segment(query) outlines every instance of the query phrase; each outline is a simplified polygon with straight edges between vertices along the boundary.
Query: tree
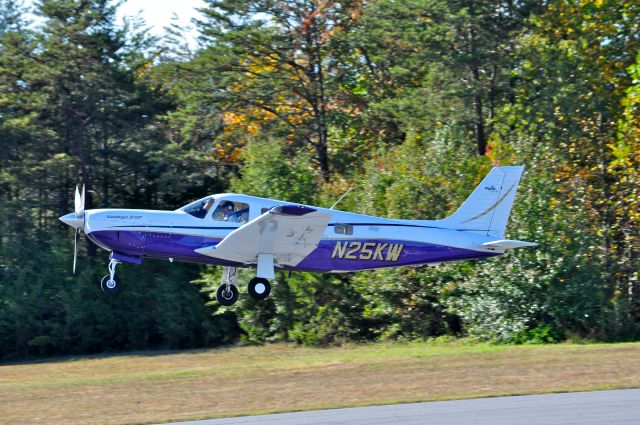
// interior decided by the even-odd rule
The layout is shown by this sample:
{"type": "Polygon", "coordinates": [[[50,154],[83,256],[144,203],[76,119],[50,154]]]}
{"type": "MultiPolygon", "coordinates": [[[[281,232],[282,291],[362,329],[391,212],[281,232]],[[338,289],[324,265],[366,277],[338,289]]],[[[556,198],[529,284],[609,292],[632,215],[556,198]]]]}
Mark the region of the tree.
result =
{"type": "Polygon", "coordinates": [[[526,17],[542,7],[541,3],[528,1],[520,2],[422,0],[415,2],[397,2],[384,0],[367,5],[346,42],[352,49],[348,66],[343,66],[356,98],[366,105],[364,109],[369,117],[364,127],[377,129],[387,141],[401,142],[409,130],[421,132],[438,129],[446,125],[458,124],[470,133],[463,136],[473,141],[478,155],[484,155],[492,133],[496,113],[500,106],[512,99],[514,84],[512,74],[515,64],[515,38],[527,24],[526,17]]]}
{"type": "Polygon", "coordinates": [[[154,118],[170,107],[170,99],[151,89],[144,78],[144,71],[152,61],[148,54],[149,41],[140,32],[128,27],[120,28],[115,25],[115,7],[111,2],[63,1],[44,0],[35,5],[45,24],[40,28],[29,30],[21,17],[25,12],[13,2],[4,2],[0,19],[0,195],[1,208],[0,259],[0,357],[33,354],[46,355],[76,352],[90,352],[134,348],[199,346],[223,341],[228,336],[217,332],[215,324],[225,322],[212,317],[196,287],[185,283],[195,278],[198,269],[177,266],[168,272],[163,265],[145,264],[142,271],[122,269],[122,278],[130,283],[131,293],[114,301],[101,298],[96,283],[104,273],[105,263],[95,264],[96,247],[87,241],[89,261],[81,253],[78,277],[70,275],[72,244],[67,228],[56,219],[71,209],[72,190],[78,176],[88,187],[87,209],[109,204],[156,208],[177,208],[192,191],[201,196],[205,183],[217,180],[198,174],[198,183],[189,185],[190,180],[182,175],[195,175],[194,167],[177,167],[192,163],[188,158],[192,151],[177,153],[168,141],[163,124],[154,118]],[[139,311],[134,319],[129,312],[139,311]]]}
{"type": "Polygon", "coordinates": [[[211,90],[226,98],[223,109],[238,114],[245,115],[257,112],[270,121],[275,120],[286,128],[287,136],[294,144],[311,146],[323,180],[328,180],[330,171],[328,135],[333,113],[330,108],[335,87],[331,82],[332,68],[336,62],[331,45],[334,35],[349,28],[361,6],[359,1],[344,2],[297,0],[283,2],[231,0],[211,0],[203,11],[207,18],[199,24],[204,40],[212,45],[201,54],[208,56],[222,86],[211,86],[211,90]],[[220,57],[213,59],[212,54],[220,57]]]}
{"type": "MultiPolygon", "coordinates": [[[[558,2],[550,5],[545,13],[534,19],[535,27],[517,41],[521,45],[515,101],[503,109],[498,120],[500,127],[490,146],[490,155],[499,160],[524,159],[535,180],[535,188],[530,186],[527,197],[528,215],[515,220],[524,230],[525,240],[536,240],[544,247],[530,252],[520,252],[505,258],[501,266],[518,270],[521,276],[509,278],[510,284],[495,282],[500,287],[510,286],[521,294],[529,313],[523,323],[524,331],[547,325],[567,333],[612,339],[635,338],[639,325],[631,311],[630,294],[635,286],[632,270],[638,267],[630,253],[635,240],[626,236],[633,220],[626,195],[628,177],[633,175],[634,161],[617,162],[614,153],[628,142],[618,140],[615,124],[625,122],[622,100],[633,81],[629,71],[640,42],[637,36],[638,6],[630,3],[623,7],[613,2],[558,2]]],[[[492,274],[486,277],[479,276],[469,283],[493,286],[487,279],[496,280],[492,274]]],[[[514,298],[505,296],[502,302],[493,298],[493,305],[505,306],[514,298]]],[[[476,306],[475,296],[470,296],[466,307],[476,306]]]]}

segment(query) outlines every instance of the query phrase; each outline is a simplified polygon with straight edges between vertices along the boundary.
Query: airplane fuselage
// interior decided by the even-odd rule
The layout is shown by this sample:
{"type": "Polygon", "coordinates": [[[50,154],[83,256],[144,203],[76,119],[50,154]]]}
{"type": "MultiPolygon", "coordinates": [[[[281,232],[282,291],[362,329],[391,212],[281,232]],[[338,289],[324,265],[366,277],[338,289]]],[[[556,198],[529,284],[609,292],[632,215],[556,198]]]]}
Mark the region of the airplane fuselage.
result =
{"type": "Polygon", "coordinates": [[[269,296],[276,269],[333,273],[412,265],[435,265],[445,262],[486,258],[503,254],[506,250],[537,245],[532,242],[504,239],[505,230],[523,168],[519,166],[499,166],[493,168],[455,212],[440,220],[415,220],[383,218],[239,194],[221,194],[208,196],[174,211],[123,209],[84,210],[85,189],[76,188],[73,212],[59,219],[75,229],[73,270],[75,274],[79,234],[82,230],[96,244],[110,252],[109,273],[102,278],[100,286],[105,293],[114,294],[120,291],[121,285],[115,275],[116,265],[122,262],[140,263],[144,257],[223,266],[221,283],[216,292],[216,298],[222,306],[232,306],[238,299],[238,268],[255,266],[255,275],[247,284],[247,293],[255,300],[264,300],[269,296]]]}
{"type": "MultiPolygon", "coordinates": [[[[139,263],[143,257],[237,267],[250,267],[255,264],[237,263],[198,253],[198,249],[214,246],[236,229],[274,207],[293,204],[288,202],[237,194],[212,195],[215,202],[205,214],[191,214],[185,210],[167,211],[124,209],[98,209],[85,211],[84,231],[91,240],[104,249],[112,252],[112,257],[122,262],[139,263]],[[242,222],[214,218],[213,210],[225,200],[249,206],[242,222]]],[[[331,215],[331,219],[316,248],[305,258],[294,266],[274,264],[281,269],[320,272],[344,272],[405,265],[436,264],[443,262],[485,258],[503,254],[490,248],[482,247],[482,243],[495,239],[481,234],[443,228],[438,221],[389,219],[309,206],[313,210],[331,215]]]]}

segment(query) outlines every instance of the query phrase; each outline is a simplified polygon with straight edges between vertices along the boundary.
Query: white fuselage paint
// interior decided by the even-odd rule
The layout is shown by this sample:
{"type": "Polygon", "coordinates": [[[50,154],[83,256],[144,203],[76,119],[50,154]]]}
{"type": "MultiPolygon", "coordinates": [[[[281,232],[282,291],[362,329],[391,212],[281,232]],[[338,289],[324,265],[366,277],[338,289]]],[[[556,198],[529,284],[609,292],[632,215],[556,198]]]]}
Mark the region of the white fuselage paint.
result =
{"type": "MultiPolygon", "coordinates": [[[[219,204],[224,201],[242,202],[250,206],[249,221],[261,215],[263,211],[282,205],[302,205],[282,201],[239,194],[220,194],[214,195],[215,203],[204,218],[197,218],[181,210],[169,211],[126,209],[97,209],[85,211],[85,232],[89,235],[95,232],[113,230],[151,233],[161,238],[165,235],[186,235],[222,239],[242,224],[216,220],[212,219],[212,213],[219,204]]],[[[368,240],[383,241],[401,241],[423,243],[465,249],[485,253],[501,254],[502,250],[492,248],[482,247],[482,243],[497,239],[481,233],[442,228],[443,223],[438,220],[414,220],[390,219],[316,207],[308,207],[331,215],[330,223],[322,237],[322,241],[338,240],[343,241],[364,241],[368,240]],[[353,234],[336,234],[336,223],[352,225],[353,234]]],[[[367,250],[375,251],[375,245],[364,247],[366,255],[370,254],[367,250]]],[[[98,242],[101,247],[111,251],[111,247],[98,242]]],[[[362,255],[362,248],[355,254],[362,255]]]]}

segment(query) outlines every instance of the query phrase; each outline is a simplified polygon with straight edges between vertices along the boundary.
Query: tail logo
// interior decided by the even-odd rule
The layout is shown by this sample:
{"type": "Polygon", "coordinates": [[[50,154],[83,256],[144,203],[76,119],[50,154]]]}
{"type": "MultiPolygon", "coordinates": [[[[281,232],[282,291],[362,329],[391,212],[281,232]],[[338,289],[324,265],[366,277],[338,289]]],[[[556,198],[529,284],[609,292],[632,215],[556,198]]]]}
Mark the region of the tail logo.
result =
{"type": "Polygon", "coordinates": [[[484,189],[491,192],[495,192],[497,189],[492,185],[490,186],[485,186],[485,188],[484,189]]]}

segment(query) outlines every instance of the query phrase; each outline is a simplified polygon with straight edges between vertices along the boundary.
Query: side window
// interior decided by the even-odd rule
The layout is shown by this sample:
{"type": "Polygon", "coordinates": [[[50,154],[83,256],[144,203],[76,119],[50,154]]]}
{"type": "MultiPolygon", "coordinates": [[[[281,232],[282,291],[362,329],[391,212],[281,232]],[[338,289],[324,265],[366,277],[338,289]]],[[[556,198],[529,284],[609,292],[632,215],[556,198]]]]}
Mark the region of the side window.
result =
{"type": "Polygon", "coordinates": [[[240,223],[246,223],[249,219],[249,205],[241,202],[226,201],[222,201],[214,211],[212,215],[213,220],[240,223]]]}
{"type": "Polygon", "coordinates": [[[334,227],[334,231],[336,234],[351,235],[353,234],[353,226],[348,224],[335,223],[334,227]]]}
{"type": "Polygon", "coordinates": [[[261,215],[271,210],[274,207],[270,207],[266,208],[262,208],[261,211],[261,215]]]}

